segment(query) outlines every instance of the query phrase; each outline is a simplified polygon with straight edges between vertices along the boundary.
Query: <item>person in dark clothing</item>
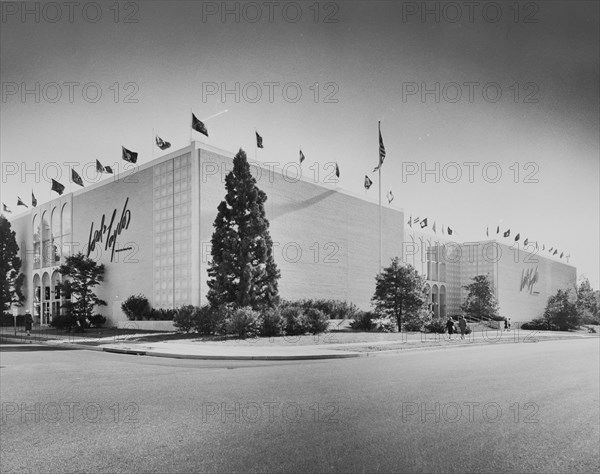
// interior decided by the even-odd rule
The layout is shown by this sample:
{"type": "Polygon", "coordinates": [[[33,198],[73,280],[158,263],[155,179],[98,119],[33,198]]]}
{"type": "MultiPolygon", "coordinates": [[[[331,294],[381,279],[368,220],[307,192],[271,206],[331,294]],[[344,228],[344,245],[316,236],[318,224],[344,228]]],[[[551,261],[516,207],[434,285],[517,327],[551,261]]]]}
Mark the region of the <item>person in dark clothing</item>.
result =
{"type": "Polygon", "coordinates": [[[509,325],[508,320],[506,317],[504,320],[504,328],[505,330],[509,330],[509,325]]]}
{"type": "Polygon", "coordinates": [[[454,323],[452,319],[453,318],[449,318],[446,324],[447,330],[449,335],[449,339],[452,339],[452,335],[454,332],[454,323]]]}
{"type": "Polygon", "coordinates": [[[465,318],[464,320],[464,316],[461,315],[459,319],[459,327],[460,331],[461,339],[464,339],[466,332],[467,324],[465,318]]]}
{"type": "Polygon", "coordinates": [[[30,331],[31,333],[33,323],[33,319],[30,313],[28,311],[25,316],[25,329],[28,337],[29,335],[30,337],[30,331]]]}

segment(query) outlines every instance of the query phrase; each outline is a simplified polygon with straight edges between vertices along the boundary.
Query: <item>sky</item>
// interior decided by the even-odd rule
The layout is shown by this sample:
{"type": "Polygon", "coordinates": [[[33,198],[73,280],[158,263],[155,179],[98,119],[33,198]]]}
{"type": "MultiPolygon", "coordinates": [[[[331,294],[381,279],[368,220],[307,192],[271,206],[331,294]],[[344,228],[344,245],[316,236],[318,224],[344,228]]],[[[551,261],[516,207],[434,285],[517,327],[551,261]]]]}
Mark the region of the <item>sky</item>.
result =
{"type": "MultiPolygon", "coordinates": [[[[390,206],[404,209],[407,216],[426,218],[454,229],[457,241],[484,240],[487,227],[493,237],[497,226],[570,255],[569,262],[598,289],[600,268],[599,231],[600,202],[599,187],[599,3],[591,1],[556,1],[522,2],[482,2],[475,8],[468,2],[401,2],[397,1],[279,2],[112,1],[79,3],[70,11],[68,2],[35,3],[3,2],[0,38],[1,111],[0,115],[1,199],[16,215],[27,209],[15,206],[17,195],[29,203],[31,189],[41,203],[51,198],[50,177],[68,185],[68,165],[82,172],[83,166],[98,159],[105,165],[121,166],[121,145],[138,152],[140,165],[163,153],[154,146],[153,132],[172,143],[173,150],[190,144],[190,109],[207,124],[209,139],[194,132],[193,138],[232,152],[242,148],[255,159],[255,128],[265,141],[256,158],[263,162],[296,163],[300,146],[307,157],[302,172],[312,179],[324,180],[332,170],[326,163],[337,162],[341,171],[337,187],[376,201],[379,183],[377,172],[379,120],[386,151],[381,184],[384,196],[391,189],[396,199],[390,206]],[[365,173],[375,182],[367,193],[363,187],[365,173]]],[[[83,176],[87,184],[99,178],[91,171],[83,176]]]]}

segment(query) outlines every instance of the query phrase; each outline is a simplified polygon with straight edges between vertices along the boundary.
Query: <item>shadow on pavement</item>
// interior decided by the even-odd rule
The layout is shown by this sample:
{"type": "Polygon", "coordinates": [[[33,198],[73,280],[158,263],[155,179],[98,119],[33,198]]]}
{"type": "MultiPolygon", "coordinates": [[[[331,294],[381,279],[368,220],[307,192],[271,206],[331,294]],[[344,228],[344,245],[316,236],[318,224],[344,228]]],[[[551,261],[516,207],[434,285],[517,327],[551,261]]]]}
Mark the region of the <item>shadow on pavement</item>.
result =
{"type": "Polygon", "coordinates": [[[17,344],[13,344],[0,342],[0,352],[22,352],[45,351],[65,351],[78,350],[77,348],[65,347],[56,347],[31,343],[17,344]]]}

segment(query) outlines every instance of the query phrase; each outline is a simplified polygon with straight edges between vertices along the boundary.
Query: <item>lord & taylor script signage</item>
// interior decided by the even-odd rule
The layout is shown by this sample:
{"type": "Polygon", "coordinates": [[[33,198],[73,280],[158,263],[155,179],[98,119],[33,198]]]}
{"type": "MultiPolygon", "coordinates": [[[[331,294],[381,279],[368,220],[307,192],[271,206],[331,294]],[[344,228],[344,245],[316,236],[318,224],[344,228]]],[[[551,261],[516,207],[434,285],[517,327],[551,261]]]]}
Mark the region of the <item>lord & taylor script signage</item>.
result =
{"type": "Polygon", "coordinates": [[[108,224],[106,222],[106,213],[102,217],[98,229],[94,230],[94,223],[91,224],[88,242],[87,255],[89,258],[90,253],[95,250],[97,244],[104,244],[104,250],[107,251],[110,247],[111,253],[111,257],[110,261],[113,262],[115,252],[119,252],[128,249],[116,249],[117,245],[117,240],[122,231],[128,229],[131,218],[131,212],[127,207],[129,198],[127,198],[121,212],[120,217],[117,221],[117,209],[114,210],[108,224]]]}

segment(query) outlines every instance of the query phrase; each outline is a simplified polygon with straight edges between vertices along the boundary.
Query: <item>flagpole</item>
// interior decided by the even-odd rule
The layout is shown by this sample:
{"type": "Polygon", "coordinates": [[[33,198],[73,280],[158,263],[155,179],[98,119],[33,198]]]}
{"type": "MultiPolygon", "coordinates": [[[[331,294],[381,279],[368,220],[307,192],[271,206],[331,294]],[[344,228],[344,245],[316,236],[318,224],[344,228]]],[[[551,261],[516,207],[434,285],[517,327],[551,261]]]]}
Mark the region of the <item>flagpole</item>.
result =
{"type": "Polygon", "coordinates": [[[382,187],[381,182],[381,163],[378,170],[379,178],[379,269],[381,272],[382,266],[382,214],[381,191],[382,187]]]}

